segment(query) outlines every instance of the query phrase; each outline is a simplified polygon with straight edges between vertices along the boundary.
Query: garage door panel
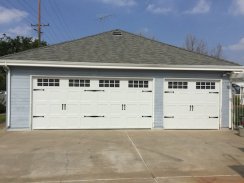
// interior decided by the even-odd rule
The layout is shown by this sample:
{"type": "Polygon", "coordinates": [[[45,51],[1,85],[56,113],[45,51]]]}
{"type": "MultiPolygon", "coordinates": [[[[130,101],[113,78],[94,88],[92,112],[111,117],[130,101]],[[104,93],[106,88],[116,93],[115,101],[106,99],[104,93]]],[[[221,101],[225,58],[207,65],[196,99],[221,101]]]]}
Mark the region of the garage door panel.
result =
{"type": "Polygon", "coordinates": [[[76,101],[81,99],[82,91],[76,91],[71,90],[67,91],[67,100],[72,100],[70,101],[75,100],[76,101]]]}
{"type": "Polygon", "coordinates": [[[192,100],[192,97],[190,93],[182,93],[184,94],[176,93],[172,93],[170,94],[165,94],[164,102],[168,104],[168,103],[171,104],[183,104],[181,103],[185,104],[192,100]]]}
{"type": "Polygon", "coordinates": [[[45,117],[45,118],[48,122],[47,126],[48,126],[49,129],[66,129],[67,119],[65,116],[56,116],[52,115],[52,116],[45,117]]]}
{"type": "Polygon", "coordinates": [[[182,114],[187,114],[187,116],[190,111],[190,105],[186,105],[178,104],[170,105],[168,104],[166,108],[165,106],[164,114],[167,115],[172,114],[170,115],[175,114],[179,115],[182,114]]]}
{"type": "Polygon", "coordinates": [[[45,102],[41,103],[42,102],[38,103],[37,103],[33,109],[33,113],[36,115],[42,115],[47,113],[48,111],[48,106],[49,108],[48,104],[44,103],[45,102]]]}
{"type": "Polygon", "coordinates": [[[66,112],[65,110],[66,114],[66,115],[73,116],[71,115],[81,116],[80,110],[81,112],[80,106],[81,108],[80,104],[74,103],[75,104],[69,103],[70,104],[66,105],[66,112]]]}
{"type": "Polygon", "coordinates": [[[47,129],[48,124],[49,126],[47,119],[46,119],[42,117],[34,117],[32,121],[33,122],[32,127],[34,129],[47,129]]]}
{"type": "Polygon", "coordinates": [[[66,122],[64,128],[65,130],[65,128],[68,129],[74,129],[81,128],[81,116],[76,116],[68,115],[70,116],[66,118],[66,122]]]}
{"type": "Polygon", "coordinates": [[[63,112],[61,112],[62,105],[60,104],[49,104],[49,108],[47,109],[49,109],[47,114],[55,115],[59,115],[63,112]]]}

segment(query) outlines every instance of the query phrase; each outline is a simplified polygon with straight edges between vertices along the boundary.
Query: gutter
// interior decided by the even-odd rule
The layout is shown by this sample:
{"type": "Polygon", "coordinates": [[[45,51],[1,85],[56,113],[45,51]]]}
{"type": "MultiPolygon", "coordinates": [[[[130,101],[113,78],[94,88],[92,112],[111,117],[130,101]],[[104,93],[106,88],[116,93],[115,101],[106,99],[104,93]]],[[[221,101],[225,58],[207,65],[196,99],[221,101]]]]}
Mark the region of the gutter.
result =
{"type": "Polygon", "coordinates": [[[44,67],[73,68],[77,68],[98,69],[116,69],[137,70],[180,70],[185,71],[189,70],[196,71],[227,71],[240,72],[244,70],[244,66],[212,65],[177,65],[155,64],[132,64],[110,63],[105,63],[83,62],[78,62],[56,61],[47,61],[25,60],[0,60],[0,65],[3,65],[7,63],[8,66],[15,66],[36,67],[44,67]]]}
{"type": "Polygon", "coordinates": [[[6,113],[7,113],[6,118],[7,116],[6,120],[7,118],[6,123],[6,128],[10,128],[10,104],[11,88],[11,77],[10,79],[11,72],[9,66],[8,68],[6,61],[4,67],[3,65],[4,70],[7,74],[6,81],[7,86],[6,87],[7,98],[6,113]]]}

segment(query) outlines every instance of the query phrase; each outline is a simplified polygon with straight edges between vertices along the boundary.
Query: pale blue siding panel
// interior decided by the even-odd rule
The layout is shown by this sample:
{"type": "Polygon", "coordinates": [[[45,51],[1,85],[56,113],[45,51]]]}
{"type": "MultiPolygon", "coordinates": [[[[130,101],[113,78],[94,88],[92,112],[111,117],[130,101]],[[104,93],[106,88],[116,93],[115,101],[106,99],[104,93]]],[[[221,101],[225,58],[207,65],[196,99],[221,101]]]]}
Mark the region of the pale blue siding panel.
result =
{"type": "Polygon", "coordinates": [[[231,100],[229,96],[230,88],[231,88],[230,85],[230,81],[226,79],[225,78],[222,82],[222,120],[221,127],[224,128],[228,128],[229,126],[229,101],[231,100]]]}
{"type": "Polygon", "coordinates": [[[163,128],[163,78],[155,78],[154,89],[155,87],[154,94],[154,128],[163,128]]]}
{"type": "MultiPolygon", "coordinates": [[[[109,77],[146,77],[153,78],[155,82],[154,89],[154,128],[163,128],[163,84],[164,78],[201,78],[218,79],[222,79],[222,73],[212,72],[185,71],[161,71],[119,70],[106,70],[102,69],[98,70],[94,69],[67,69],[57,68],[17,67],[11,67],[11,114],[10,118],[11,124],[11,128],[30,128],[30,108],[31,110],[30,101],[31,92],[30,89],[30,75],[42,75],[65,76],[86,76],[109,77]]],[[[228,115],[229,105],[226,105],[228,98],[228,89],[223,89],[222,97],[222,101],[223,105],[222,110],[223,113],[222,118],[222,126],[225,127],[228,121],[228,115]]],[[[229,81],[226,78],[225,83],[229,81]]],[[[223,83],[223,88],[225,84],[223,83]]]]}

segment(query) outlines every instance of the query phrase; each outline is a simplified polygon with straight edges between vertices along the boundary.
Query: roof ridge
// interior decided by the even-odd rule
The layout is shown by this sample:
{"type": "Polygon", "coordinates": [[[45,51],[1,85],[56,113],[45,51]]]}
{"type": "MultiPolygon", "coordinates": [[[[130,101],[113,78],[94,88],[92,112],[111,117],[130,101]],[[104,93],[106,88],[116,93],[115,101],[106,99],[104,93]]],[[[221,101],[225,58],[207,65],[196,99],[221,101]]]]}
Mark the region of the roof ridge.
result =
{"type": "Polygon", "coordinates": [[[143,36],[133,33],[118,29],[116,29],[121,31],[123,32],[127,32],[125,33],[131,34],[135,36],[143,38],[147,40],[151,40],[150,41],[165,45],[171,47],[185,51],[189,52],[193,54],[197,54],[198,55],[207,57],[221,61],[227,62],[232,64],[241,65],[237,63],[236,62],[223,59],[217,58],[213,56],[208,55],[196,52],[188,50],[184,48],[173,45],[163,42],[161,42],[157,40],[153,39],[143,36]]]}

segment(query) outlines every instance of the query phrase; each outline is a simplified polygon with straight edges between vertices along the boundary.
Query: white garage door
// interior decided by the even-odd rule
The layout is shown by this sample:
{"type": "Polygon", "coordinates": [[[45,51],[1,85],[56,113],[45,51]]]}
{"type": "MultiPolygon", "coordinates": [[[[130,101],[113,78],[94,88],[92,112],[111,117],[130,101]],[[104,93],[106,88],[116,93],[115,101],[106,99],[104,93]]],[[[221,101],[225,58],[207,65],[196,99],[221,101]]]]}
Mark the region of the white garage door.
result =
{"type": "Polygon", "coordinates": [[[167,129],[219,129],[219,125],[220,111],[219,113],[220,105],[219,87],[219,82],[215,81],[200,81],[178,80],[166,80],[164,83],[164,128],[167,129]]]}
{"type": "Polygon", "coordinates": [[[32,129],[98,129],[121,128],[152,128],[152,80],[122,79],[109,79],[57,78],[33,78],[33,110],[32,129]]]}

